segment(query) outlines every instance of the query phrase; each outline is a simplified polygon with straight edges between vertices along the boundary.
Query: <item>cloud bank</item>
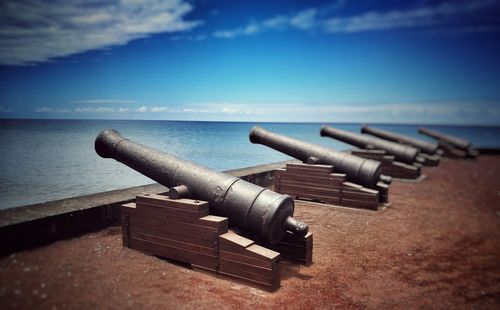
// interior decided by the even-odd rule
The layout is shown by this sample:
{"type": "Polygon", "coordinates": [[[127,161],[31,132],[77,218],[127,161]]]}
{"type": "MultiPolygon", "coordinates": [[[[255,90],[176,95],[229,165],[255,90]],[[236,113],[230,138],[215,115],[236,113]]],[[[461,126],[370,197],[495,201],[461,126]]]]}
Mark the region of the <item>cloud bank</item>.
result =
{"type": "Polygon", "coordinates": [[[399,123],[488,124],[499,125],[500,115],[500,107],[494,104],[469,102],[465,103],[450,103],[442,102],[433,104],[427,103],[415,103],[360,104],[347,104],[275,103],[202,103],[171,106],[165,105],[157,105],[134,107],[111,107],[107,106],[99,107],[86,107],[71,109],[44,107],[34,110],[41,115],[62,115],[63,117],[83,115],[99,118],[120,118],[124,116],[142,119],[193,120],[238,121],[321,122],[381,122],[392,123],[395,119],[399,123]]]}
{"type": "Polygon", "coordinates": [[[201,21],[190,21],[185,19],[186,14],[193,10],[193,6],[185,0],[148,0],[144,1],[122,0],[93,1],[79,0],[72,1],[56,0],[29,0],[23,1],[8,0],[0,2],[0,64],[9,65],[24,65],[48,61],[52,58],[66,56],[87,51],[125,44],[132,40],[145,37],[155,33],[187,31],[201,24],[201,21]]]}
{"type": "Polygon", "coordinates": [[[278,15],[265,20],[253,22],[241,27],[214,31],[212,35],[217,38],[229,39],[237,36],[252,35],[262,32],[275,30],[292,29],[303,31],[317,31],[325,33],[352,33],[410,28],[422,29],[435,26],[440,27],[446,27],[449,33],[467,33],[467,29],[473,28],[476,32],[499,32],[498,21],[494,18],[490,20],[485,20],[476,15],[492,10],[498,9],[499,2],[492,0],[477,0],[475,1],[458,1],[442,2],[437,4],[410,8],[403,10],[394,10],[382,12],[370,11],[342,17],[334,15],[336,9],[344,5],[343,1],[327,6],[318,8],[312,7],[291,15],[278,15]]]}

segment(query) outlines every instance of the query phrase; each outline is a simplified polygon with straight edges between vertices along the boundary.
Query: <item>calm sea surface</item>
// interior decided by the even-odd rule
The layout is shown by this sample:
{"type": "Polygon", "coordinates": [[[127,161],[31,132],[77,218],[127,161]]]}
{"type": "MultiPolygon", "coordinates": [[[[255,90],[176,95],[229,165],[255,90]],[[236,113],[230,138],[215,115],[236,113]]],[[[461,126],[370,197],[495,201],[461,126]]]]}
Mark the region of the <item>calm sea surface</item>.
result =
{"type": "MultiPolygon", "coordinates": [[[[94,139],[100,131],[109,128],[114,128],[127,138],[217,170],[233,169],[290,159],[291,158],[264,146],[251,144],[248,139],[248,132],[255,123],[194,122],[172,121],[122,121],[100,120],[0,120],[0,209],[4,209],[29,204],[152,183],[152,180],[113,160],[100,158],[94,151],[94,139]]],[[[320,124],[263,123],[259,125],[266,129],[314,143],[342,150],[351,146],[319,136],[320,124]]],[[[427,126],[441,131],[468,139],[476,146],[500,147],[500,127],[473,127],[427,126]]],[[[417,126],[409,125],[378,125],[377,127],[427,140],[431,140],[417,133],[417,126]]],[[[338,124],[336,128],[359,132],[360,124],[338,124]]]]}

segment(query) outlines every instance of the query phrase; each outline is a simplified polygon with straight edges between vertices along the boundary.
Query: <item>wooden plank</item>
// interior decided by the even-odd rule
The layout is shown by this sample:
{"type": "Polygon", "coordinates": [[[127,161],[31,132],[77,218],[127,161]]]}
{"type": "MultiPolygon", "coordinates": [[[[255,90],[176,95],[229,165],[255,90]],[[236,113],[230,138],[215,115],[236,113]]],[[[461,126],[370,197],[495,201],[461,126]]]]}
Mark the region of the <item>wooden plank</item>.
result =
{"type": "Polygon", "coordinates": [[[131,218],[127,215],[123,215],[125,216],[121,216],[121,221],[122,239],[122,243],[124,247],[129,247],[130,245],[130,237],[129,218],[131,218]]]}
{"type": "Polygon", "coordinates": [[[131,248],[139,250],[149,254],[151,254],[188,263],[191,263],[212,269],[217,269],[218,265],[218,261],[216,257],[193,252],[164,245],[135,238],[131,238],[131,248]]]}
{"type": "Polygon", "coordinates": [[[262,267],[271,269],[276,264],[280,261],[278,260],[263,260],[263,259],[232,252],[225,251],[223,250],[219,250],[219,258],[223,258],[248,264],[256,266],[260,266],[262,267]]]}
{"type": "Polygon", "coordinates": [[[130,202],[132,203],[123,204],[120,209],[121,211],[121,215],[123,216],[127,215],[128,216],[133,216],[135,213],[136,209],[136,205],[134,202],[130,202]]]}
{"type": "Polygon", "coordinates": [[[269,261],[276,261],[280,259],[279,253],[266,249],[254,244],[254,241],[244,237],[236,234],[230,231],[229,233],[223,234],[219,236],[219,250],[246,256],[269,261]]]}
{"type": "Polygon", "coordinates": [[[280,254],[277,252],[255,244],[252,244],[245,249],[255,257],[260,257],[263,259],[268,260],[274,262],[280,259],[280,254]]]}
{"type": "Polygon", "coordinates": [[[133,238],[140,239],[145,241],[152,242],[163,245],[180,249],[182,249],[197,253],[214,256],[214,257],[218,255],[218,249],[216,244],[214,244],[210,247],[203,246],[196,244],[184,242],[177,240],[173,239],[169,239],[163,236],[157,236],[143,233],[135,231],[132,231],[131,236],[133,238]]]}
{"type": "Polygon", "coordinates": [[[327,175],[323,176],[311,175],[300,174],[287,173],[282,175],[279,179],[283,181],[283,180],[287,180],[297,182],[306,182],[318,184],[323,184],[326,186],[341,186],[341,183],[346,179],[332,174],[327,175]]]}
{"type": "Polygon", "coordinates": [[[204,210],[209,208],[208,202],[188,199],[183,198],[181,199],[171,199],[165,196],[160,195],[156,195],[150,194],[152,195],[140,195],[136,197],[136,204],[142,203],[155,205],[181,209],[195,211],[199,211],[204,210]]]}
{"type": "Polygon", "coordinates": [[[287,167],[287,173],[290,173],[302,175],[313,175],[327,177],[333,171],[328,171],[316,170],[298,167],[287,167]]]}
{"type": "Polygon", "coordinates": [[[357,194],[353,193],[345,193],[343,192],[341,196],[341,203],[342,203],[346,200],[358,201],[366,203],[371,203],[376,204],[379,202],[379,198],[378,193],[376,196],[362,195],[357,194]]]}
{"type": "MultiPolygon", "coordinates": [[[[336,198],[328,197],[324,197],[316,195],[312,195],[303,194],[299,195],[295,195],[296,199],[303,200],[307,200],[315,202],[320,202],[320,203],[336,205],[340,204],[341,199],[339,198],[341,197],[336,198]]],[[[293,196],[292,194],[288,193],[286,194],[293,196]]]]}
{"type": "Polygon", "coordinates": [[[304,237],[300,237],[296,236],[289,232],[287,232],[281,241],[281,242],[275,245],[265,245],[275,251],[280,252],[281,256],[285,259],[296,261],[308,265],[312,263],[313,247],[313,236],[310,232],[304,237]]]}
{"type": "Polygon", "coordinates": [[[167,236],[171,239],[179,240],[185,242],[202,245],[210,246],[217,243],[218,239],[218,235],[217,231],[208,229],[205,230],[205,233],[201,234],[194,234],[189,231],[174,229],[164,225],[159,226],[157,225],[152,225],[149,223],[135,220],[134,218],[130,218],[130,230],[133,231],[145,233],[152,235],[161,236],[167,236]]]}
{"type": "Polygon", "coordinates": [[[224,232],[225,234],[228,230],[228,218],[224,217],[217,216],[211,215],[210,215],[199,218],[199,222],[201,226],[206,226],[215,228],[220,232],[224,232]]]}
{"type": "Polygon", "coordinates": [[[377,209],[378,207],[378,202],[368,202],[356,200],[348,199],[342,199],[341,203],[343,206],[360,207],[374,208],[377,209]]]}
{"type": "Polygon", "coordinates": [[[135,223],[141,223],[145,225],[160,227],[167,229],[174,232],[179,231],[195,235],[201,235],[209,233],[218,233],[219,231],[215,228],[207,226],[204,226],[182,222],[175,221],[175,218],[161,218],[146,216],[139,213],[130,219],[132,225],[135,223]]]}
{"type": "Polygon", "coordinates": [[[358,189],[363,188],[363,186],[350,182],[344,182],[343,185],[343,190],[346,189],[358,189]]]}
{"type": "Polygon", "coordinates": [[[328,189],[317,187],[302,186],[289,183],[281,183],[280,187],[281,191],[295,191],[300,193],[309,194],[319,194],[317,195],[336,197],[340,194],[340,190],[332,189],[328,189]]]}
{"type": "Polygon", "coordinates": [[[192,211],[166,207],[151,205],[142,203],[138,203],[137,210],[138,208],[137,216],[141,218],[151,218],[162,219],[193,224],[203,226],[207,226],[207,222],[200,222],[200,218],[210,215],[209,214],[208,210],[198,211],[192,211]]]}
{"type": "Polygon", "coordinates": [[[332,173],[333,169],[333,165],[315,164],[295,163],[288,163],[290,164],[286,164],[286,169],[288,172],[289,168],[295,168],[311,170],[325,172],[332,173]]]}

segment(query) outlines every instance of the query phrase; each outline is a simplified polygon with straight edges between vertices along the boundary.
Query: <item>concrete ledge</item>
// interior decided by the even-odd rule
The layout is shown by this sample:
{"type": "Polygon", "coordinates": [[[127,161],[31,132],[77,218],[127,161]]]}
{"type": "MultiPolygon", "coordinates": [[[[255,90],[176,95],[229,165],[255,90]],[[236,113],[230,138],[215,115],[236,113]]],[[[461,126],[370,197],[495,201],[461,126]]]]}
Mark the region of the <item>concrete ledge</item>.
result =
{"type": "MultiPolygon", "coordinates": [[[[13,208],[0,211],[0,255],[6,255],[14,252],[82,234],[109,226],[119,224],[120,214],[120,205],[134,200],[137,195],[144,193],[160,194],[166,192],[167,188],[158,184],[146,185],[82,196],[43,203],[13,208]]],[[[224,172],[264,187],[270,186],[274,180],[273,170],[284,167],[287,162],[297,162],[294,160],[286,161],[227,171],[224,172]]]]}

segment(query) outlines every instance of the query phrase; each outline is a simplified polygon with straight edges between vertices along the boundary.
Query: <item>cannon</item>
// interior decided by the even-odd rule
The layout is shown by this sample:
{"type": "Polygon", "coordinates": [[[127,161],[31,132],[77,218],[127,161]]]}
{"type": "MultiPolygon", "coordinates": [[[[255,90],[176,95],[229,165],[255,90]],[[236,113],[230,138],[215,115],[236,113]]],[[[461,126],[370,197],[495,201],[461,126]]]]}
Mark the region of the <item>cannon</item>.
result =
{"type": "Polygon", "coordinates": [[[394,155],[396,160],[407,164],[424,163],[425,159],[419,156],[419,149],[412,147],[380,139],[366,135],[358,134],[334,128],[325,125],[321,127],[320,132],[321,136],[327,136],[355,146],[364,149],[378,149],[386,151],[387,154],[394,155]]]}
{"type": "Polygon", "coordinates": [[[308,225],[293,219],[294,203],[292,197],[274,192],[230,175],[212,170],[194,163],[140,144],[125,138],[117,131],[113,129],[107,129],[99,134],[95,141],[95,149],[98,155],[104,158],[112,158],[122,163],[167,187],[173,187],[173,197],[188,194],[191,198],[208,201],[211,213],[229,218],[234,225],[270,244],[275,244],[279,242],[288,230],[297,236],[305,236],[308,231],[308,225]]]}
{"type": "Polygon", "coordinates": [[[431,137],[437,140],[440,146],[445,150],[447,155],[455,154],[461,157],[470,157],[474,158],[478,156],[479,152],[472,147],[471,143],[467,140],[454,136],[446,134],[436,131],[425,128],[419,128],[418,131],[420,133],[431,137]]]}
{"type": "Polygon", "coordinates": [[[452,146],[463,150],[467,150],[467,149],[472,146],[470,142],[464,139],[455,136],[449,135],[436,131],[425,128],[419,128],[418,131],[420,133],[431,137],[438,140],[438,141],[443,142],[452,146]]]}
{"type": "Polygon", "coordinates": [[[439,149],[439,145],[436,143],[429,142],[407,136],[394,133],[384,130],[376,128],[371,127],[364,125],[361,129],[361,133],[366,133],[380,138],[398,143],[406,144],[413,146],[417,148],[422,152],[431,155],[442,153],[439,149]]]}
{"type": "Polygon", "coordinates": [[[309,164],[322,164],[333,165],[335,170],[346,175],[348,181],[362,185],[371,188],[377,188],[377,184],[380,180],[386,183],[391,183],[391,177],[387,176],[381,174],[381,164],[377,161],[361,158],[356,156],[317,145],[312,144],[285,136],[270,132],[260,127],[253,127],[249,134],[249,138],[252,143],[262,144],[309,164]]]}

